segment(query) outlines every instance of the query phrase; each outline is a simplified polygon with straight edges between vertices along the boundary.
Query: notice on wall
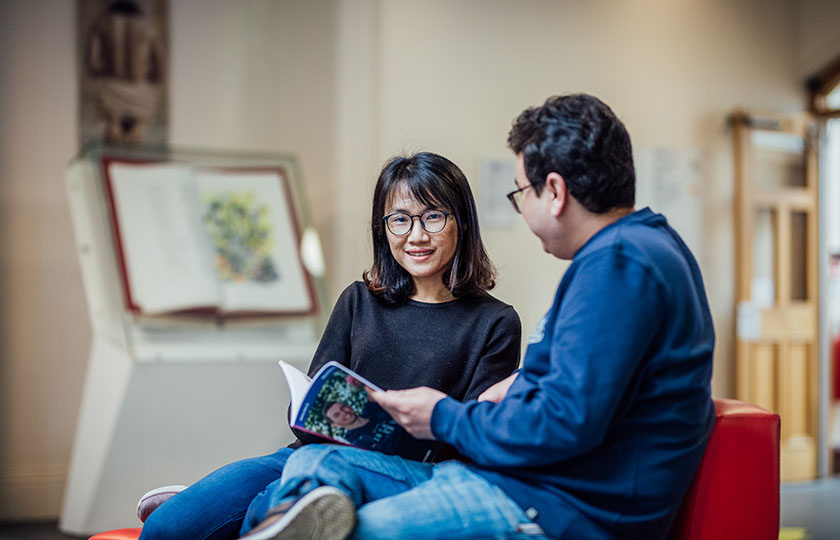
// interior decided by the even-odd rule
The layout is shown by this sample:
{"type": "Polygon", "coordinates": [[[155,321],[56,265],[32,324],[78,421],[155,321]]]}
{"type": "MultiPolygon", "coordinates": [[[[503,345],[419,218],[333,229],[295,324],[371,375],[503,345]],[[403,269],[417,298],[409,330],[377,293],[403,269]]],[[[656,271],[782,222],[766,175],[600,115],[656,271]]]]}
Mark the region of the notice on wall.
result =
{"type": "Polygon", "coordinates": [[[634,148],[634,158],[636,169],[636,208],[640,209],[649,206],[653,211],[665,215],[669,223],[680,235],[699,260],[704,250],[703,240],[704,190],[704,162],[702,152],[698,149],[686,148],[642,147],[634,148]]]}
{"type": "Polygon", "coordinates": [[[481,160],[479,174],[479,216],[483,225],[502,227],[511,227],[518,221],[518,216],[507,199],[506,194],[517,189],[514,181],[515,169],[515,159],[511,157],[506,159],[496,158],[485,158],[481,160]]]}
{"type": "Polygon", "coordinates": [[[737,336],[739,340],[749,342],[755,342],[760,338],[762,326],[762,315],[761,308],[753,302],[747,301],[740,301],[737,306],[737,317],[736,322],[737,336]]]}

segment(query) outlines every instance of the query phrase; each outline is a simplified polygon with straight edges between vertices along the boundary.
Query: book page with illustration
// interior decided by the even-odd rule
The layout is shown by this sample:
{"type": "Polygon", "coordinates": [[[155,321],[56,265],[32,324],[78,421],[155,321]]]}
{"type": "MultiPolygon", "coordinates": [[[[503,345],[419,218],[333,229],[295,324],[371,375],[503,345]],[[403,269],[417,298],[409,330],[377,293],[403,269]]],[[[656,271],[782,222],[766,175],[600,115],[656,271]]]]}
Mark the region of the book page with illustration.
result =
{"type": "Polygon", "coordinates": [[[154,315],[184,311],[223,314],[309,314],[316,310],[314,287],[301,263],[298,244],[300,238],[287,180],[282,169],[228,168],[198,168],[188,164],[161,162],[132,162],[105,158],[103,162],[128,308],[137,313],[154,315]]]}
{"type": "Polygon", "coordinates": [[[306,312],[312,309],[312,293],[298,254],[299,236],[287,190],[285,180],[276,170],[255,171],[198,169],[197,182],[202,205],[203,220],[213,251],[213,258],[221,289],[221,308],[226,311],[273,311],[306,312]]]}
{"type": "Polygon", "coordinates": [[[220,288],[209,252],[210,247],[201,219],[196,178],[193,170],[189,165],[164,163],[146,164],[112,162],[107,165],[107,171],[115,221],[117,251],[121,258],[130,309],[147,314],[164,313],[187,308],[215,307],[220,302],[220,288]]]}

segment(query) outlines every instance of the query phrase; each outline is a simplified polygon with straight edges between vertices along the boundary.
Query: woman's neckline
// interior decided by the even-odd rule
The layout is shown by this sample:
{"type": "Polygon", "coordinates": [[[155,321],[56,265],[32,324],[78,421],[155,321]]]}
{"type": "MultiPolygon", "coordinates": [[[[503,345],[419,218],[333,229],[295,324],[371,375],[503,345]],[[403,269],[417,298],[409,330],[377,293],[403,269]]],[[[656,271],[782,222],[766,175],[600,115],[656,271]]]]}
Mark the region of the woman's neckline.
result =
{"type": "Polygon", "coordinates": [[[422,307],[435,307],[451,305],[459,300],[459,298],[453,296],[451,299],[440,302],[428,302],[409,298],[408,303],[422,307]]]}

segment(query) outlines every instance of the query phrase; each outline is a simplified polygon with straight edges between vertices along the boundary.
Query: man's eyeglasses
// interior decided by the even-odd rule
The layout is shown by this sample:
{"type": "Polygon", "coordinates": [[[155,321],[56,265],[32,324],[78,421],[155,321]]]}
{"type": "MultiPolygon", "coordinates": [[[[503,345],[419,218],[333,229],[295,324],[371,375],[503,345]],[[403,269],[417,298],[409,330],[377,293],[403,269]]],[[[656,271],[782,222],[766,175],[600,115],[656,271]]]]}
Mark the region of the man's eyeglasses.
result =
{"type": "Polygon", "coordinates": [[[413,215],[402,212],[397,212],[384,216],[383,218],[389,231],[396,236],[405,236],[410,232],[413,226],[415,217],[418,218],[423,229],[430,234],[439,233],[446,227],[447,217],[453,213],[441,210],[427,210],[426,212],[417,215],[413,215]]]}
{"type": "Polygon", "coordinates": [[[507,194],[506,196],[510,202],[516,212],[521,214],[520,206],[524,191],[544,182],[538,182],[536,183],[531,183],[523,187],[513,191],[507,194]]]}

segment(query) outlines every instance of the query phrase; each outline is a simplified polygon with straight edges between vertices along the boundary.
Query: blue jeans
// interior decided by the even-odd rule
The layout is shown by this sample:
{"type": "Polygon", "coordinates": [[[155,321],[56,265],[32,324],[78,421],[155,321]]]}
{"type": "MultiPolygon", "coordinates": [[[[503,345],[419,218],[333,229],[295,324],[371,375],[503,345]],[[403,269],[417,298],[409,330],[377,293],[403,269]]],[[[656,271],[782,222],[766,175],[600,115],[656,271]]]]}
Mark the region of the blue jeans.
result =
{"type": "Polygon", "coordinates": [[[244,517],[251,501],[271,483],[279,479],[287,460],[294,450],[289,448],[282,448],[272,454],[238,461],[227,465],[213,472],[165,502],[150,515],[144,524],[139,540],[224,540],[237,538],[244,517]]]}
{"type": "Polygon", "coordinates": [[[547,539],[541,528],[526,516],[519,506],[500,489],[474,473],[460,462],[451,461],[440,464],[426,464],[355,448],[333,445],[307,445],[294,453],[288,460],[281,479],[275,482],[255,500],[243,524],[241,533],[245,534],[263,519],[267,511],[289,497],[298,496],[320,485],[331,485],[344,491],[353,501],[357,509],[357,525],[350,538],[366,540],[433,538],[494,539],[547,539]]]}

